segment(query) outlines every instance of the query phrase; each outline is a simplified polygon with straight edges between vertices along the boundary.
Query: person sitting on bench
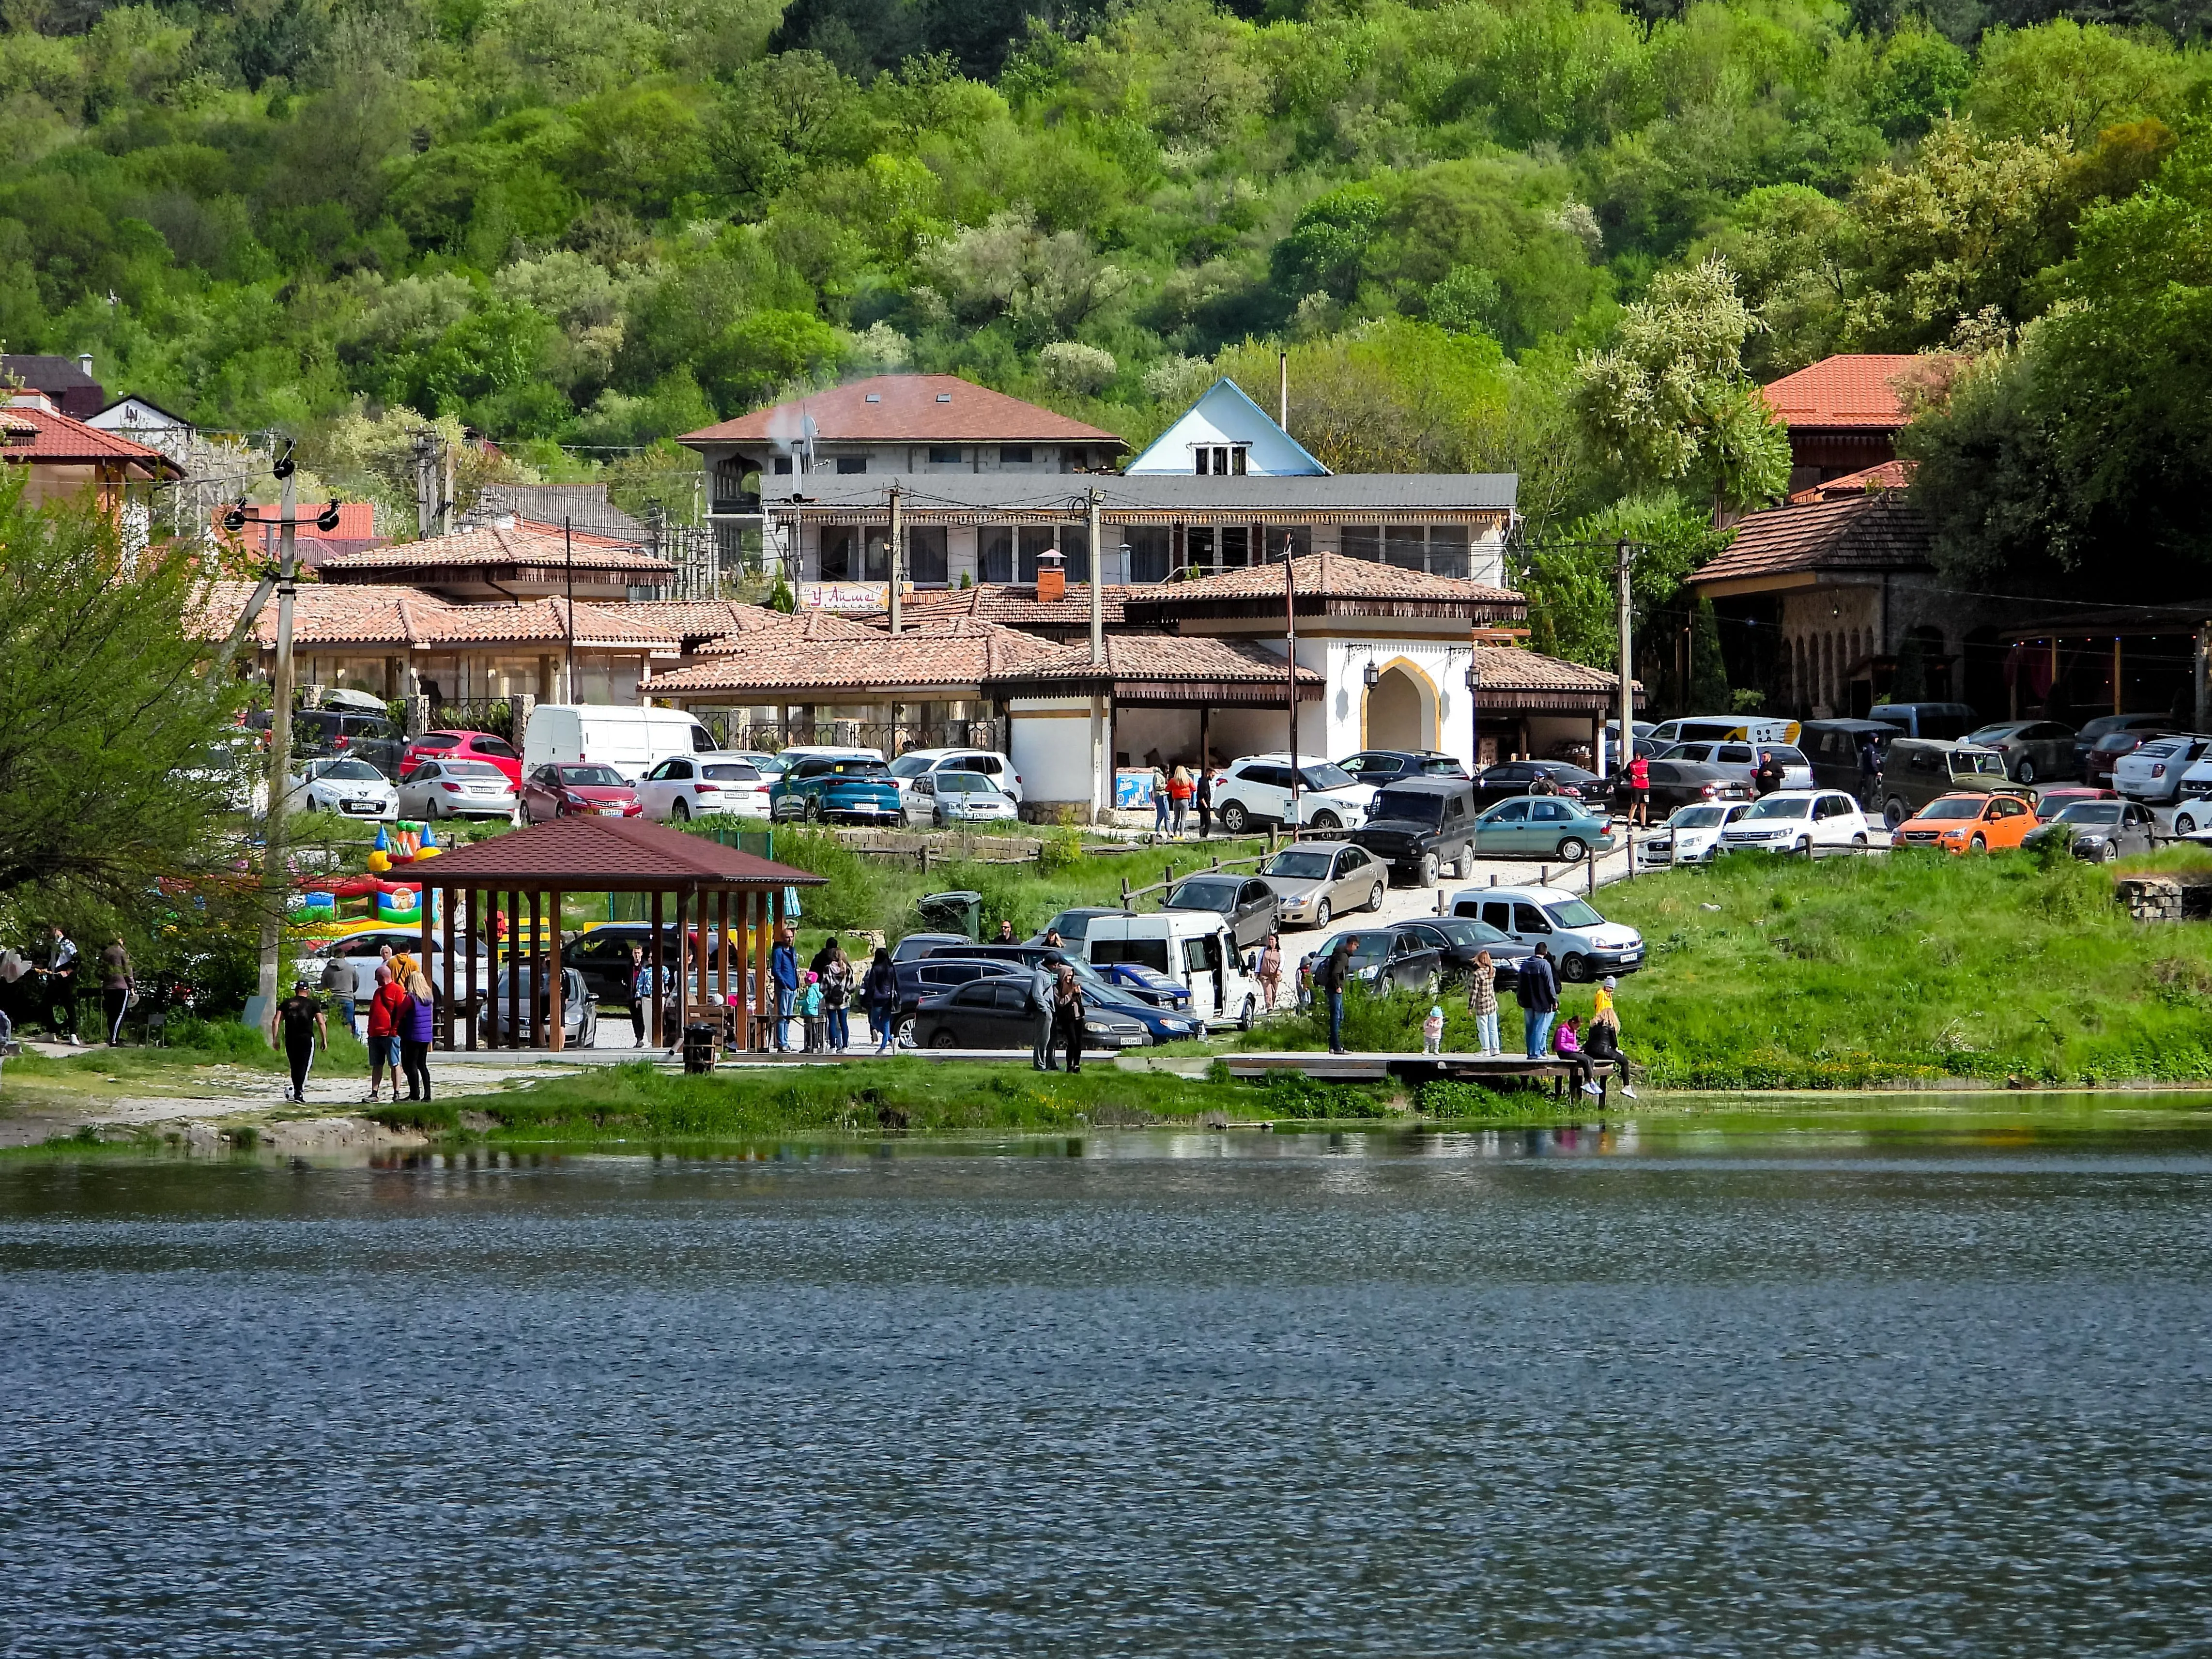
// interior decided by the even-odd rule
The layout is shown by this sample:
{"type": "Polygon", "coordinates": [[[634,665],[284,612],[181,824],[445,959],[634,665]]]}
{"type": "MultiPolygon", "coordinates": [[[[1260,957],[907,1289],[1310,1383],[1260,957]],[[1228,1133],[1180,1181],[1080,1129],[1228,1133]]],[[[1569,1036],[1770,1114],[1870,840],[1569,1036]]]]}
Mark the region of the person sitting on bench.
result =
{"type": "Polygon", "coordinates": [[[1570,1016],[1558,1027],[1553,1038],[1554,1053],[1571,1066],[1572,1079],[1585,1095],[1595,1097],[1601,1092],[1595,1080],[1594,1068],[1589,1057],[1583,1052],[1578,1036],[1577,1017],[1570,1016]]]}

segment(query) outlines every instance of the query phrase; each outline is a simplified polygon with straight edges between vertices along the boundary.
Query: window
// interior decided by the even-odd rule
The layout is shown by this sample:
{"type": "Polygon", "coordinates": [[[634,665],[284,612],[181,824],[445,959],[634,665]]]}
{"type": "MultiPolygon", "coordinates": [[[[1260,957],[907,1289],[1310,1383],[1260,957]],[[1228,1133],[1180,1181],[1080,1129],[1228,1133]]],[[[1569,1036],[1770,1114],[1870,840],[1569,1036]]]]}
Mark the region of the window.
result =
{"type": "Polygon", "coordinates": [[[1384,533],[1384,562],[1397,567],[1418,571],[1425,568],[1425,537],[1422,527],[1394,526],[1387,528],[1384,533]]]}
{"type": "Polygon", "coordinates": [[[999,452],[1000,465],[1030,465],[1032,459],[1032,448],[1029,446],[1001,446],[999,452]]]}
{"type": "Polygon", "coordinates": [[[966,1007],[988,1007],[993,1005],[994,987],[991,981],[977,981],[959,990],[953,998],[956,1006],[966,1007]]]}
{"type": "Polygon", "coordinates": [[[1382,552],[1382,532],[1378,526],[1346,526],[1341,532],[1340,548],[1346,556],[1373,562],[1380,560],[1382,552]]]}
{"type": "Polygon", "coordinates": [[[1466,526],[1438,526],[1428,529],[1428,568],[1431,573],[1461,579],[1468,579],[1472,574],[1469,532],[1466,526]]]}
{"type": "Polygon", "coordinates": [[[515,750],[505,742],[495,737],[478,737],[474,744],[474,753],[495,758],[518,758],[515,750]]]}
{"type": "Polygon", "coordinates": [[[1352,873],[1366,867],[1373,861],[1368,853],[1360,848],[1354,847],[1346,849],[1342,855],[1339,873],[1352,873]]]}
{"type": "Polygon", "coordinates": [[[1528,819],[1529,803],[1524,799],[1510,801],[1501,805],[1487,817],[1489,822],[1502,824],[1513,824],[1524,822],[1528,819]]]}
{"type": "Polygon", "coordinates": [[[1565,822],[1570,818],[1570,811],[1562,803],[1546,800],[1533,803],[1530,809],[1531,821],[1548,823],[1565,822]]]}
{"type": "Polygon", "coordinates": [[[836,459],[836,471],[841,475],[866,474],[868,471],[867,457],[840,456],[836,459]]]}
{"type": "Polygon", "coordinates": [[[1018,580],[1024,582],[1035,583],[1038,574],[1040,555],[1054,550],[1054,530],[1049,526],[1038,527],[1024,527],[1018,531],[1018,580]]]}
{"type": "Polygon", "coordinates": [[[1535,905],[1526,902],[1516,902],[1512,906],[1512,925],[1515,931],[1524,933],[1547,933],[1552,931],[1550,925],[1535,905]]]}
{"type": "Polygon", "coordinates": [[[1129,548],[1127,580],[1133,583],[1151,583],[1165,581],[1169,573],[1170,553],[1170,532],[1164,527],[1132,528],[1127,532],[1127,544],[1129,548]]]}
{"type": "Polygon", "coordinates": [[[1512,905],[1504,902],[1486,902],[1480,908],[1482,921],[1503,933],[1510,931],[1512,905]]]}
{"type": "Polygon", "coordinates": [[[1164,974],[1168,970],[1167,942],[1164,938],[1093,941],[1089,944],[1089,954],[1094,965],[1103,967],[1120,963],[1141,965],[1164,974]]]}
{"type": "Polygon", "coordinates": [[[980,580],[988,583],[1008,583],[1013,580],[1013,532],[1008,527],[982,529],[979,538],[980,580]]]}
{"type": "Polygon", "coordinates": [[[793,462],[791,457],[775,457],[773,463],[773,474],[776,476],[789,476],[793,471],[793,462]]]}
{"type": "Polygon", "coordinates": [[[962,461],[964,451],[957,446],[931,446],[928,449],[928,460],[933,465],[957,465],[962,461]]]}
{"type": "Polygon", "coordinates": [[[993,980],[989,984],[994,1007],[1002,1011],[1019,1013],[1030,1012],[1030,993],[1027,985],[1008,975],[993,980]]]}
{"type": "Polygon", "coordinates": [[[1259,763],[1246,766],[1237,776],[1260,787],[1289,789],[1291,781],[1288,766],[1259,763]]]}
{"type": "Polygon", "coordinates": [[[825,526],[821,532],[818,571],[819,579],[825,581],[839,581],[857,578],[855,542],[858,532],[851,526],[825,526]]]}
{"type": "Polygon", "coordinates": [[[718,745],[704,726],[694,723],[690,729],[691,748],[695,753],[708,753],[716,752],[718,745]]]}
{"type": "Polygon", "coordinates": [[[941,526],[921,526],[908,529],[906,563],[907,579],[919,584],[945,584],[950,580],[946,530],[941,526]]]}

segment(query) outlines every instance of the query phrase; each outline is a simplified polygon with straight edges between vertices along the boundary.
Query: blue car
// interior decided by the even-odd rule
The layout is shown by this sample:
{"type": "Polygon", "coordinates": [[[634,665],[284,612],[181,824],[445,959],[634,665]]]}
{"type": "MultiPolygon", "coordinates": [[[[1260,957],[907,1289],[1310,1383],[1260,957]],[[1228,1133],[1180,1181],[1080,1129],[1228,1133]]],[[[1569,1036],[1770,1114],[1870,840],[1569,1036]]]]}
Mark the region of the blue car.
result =
{"type": "MultiPolygon", "coordinates": [[[[1160,971],[1144,964],[1125,962],[1096,965],[1098,975],[1113,986],[1153,1006],[1188,1014],[1191,1004],[1189,989],[1160,971]]],[[[1119,910],[1104,914],[1120,915],[1119,910]]]]}
{"type": "Polygon", "coordinates": [[[797,761],[770,787],[769,815],[775,821],[884,823],[899,825],[903,820],[898,785],[880,759],[854,756],[810,755],[797,761]]]}
{"type": "Polygon", "coordinates": [[[1205,1036],[1205,1022],[1190,1012],[1187,1006],[1180,1011],[1157,1006],[1128,990],[1111,986],[1084,988],[1085,1000],[1090,1007],[1109,1009],[1112,1013],[1142,1024],[1154,1043],[1188,1040],[1205,1036]]]}

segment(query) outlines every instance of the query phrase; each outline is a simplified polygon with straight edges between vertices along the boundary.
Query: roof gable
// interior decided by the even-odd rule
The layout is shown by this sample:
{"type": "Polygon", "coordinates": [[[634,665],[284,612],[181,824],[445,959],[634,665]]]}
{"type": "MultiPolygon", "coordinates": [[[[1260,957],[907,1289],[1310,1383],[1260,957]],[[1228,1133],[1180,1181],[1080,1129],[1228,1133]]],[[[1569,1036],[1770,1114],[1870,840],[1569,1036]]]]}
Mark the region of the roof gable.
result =
{"type": "Polygon", "coordinates": [[[1932,531],[1925,516],[1897,491],[1878,489],[1769,509],[1741,520],[1729,548],[1691,574],[1690,582],[1704,585],[1804,574],[1818,571],[1877,571],[1932,568],[1932,531]]]}
{"type": "Polygon", "coordinates": [[[1298,444],[1232,380],[1223,376],[1124,469],[1125,476],[1195,473],[1194,450],[1200,447],[1225,445],[1248,447],[1248,473],[1261,476],[1328,476],[1329,470],[1298,444]]]}
{"type": "Polygon", "coordinates": [[[555,887],[567,890],[587,889],[596,881],[686,884],[696,881],[793,886],[822,884],[825,878],[647,821],[581,816],[559,818],[443,853],[438,859],[410,866],[410,878],[434,887],[523,885],[555,887]]]}
{"type": "Polygon", "coordinates": [[[119,463],[155,476],[182,477],[179,467],[161,451],[94,427],[63,413],[40,394],[28,392],[0,404],[0,460],[10,463],[71,464],[119,463]]]}
{"type": "Polygon", "coordinates": [[[1121,447],[1119,435],[951,375],[884,375],[860,380],[777,404],[683,435],[680,441],[690,446],[733,441],[774,442],[787,446],[802,437],[804,421],[812,419],[817,442],[1062,442],[1121,447]]]}
{"type": "Polygon", "coordinates": [[[1920,360],[1910,354],[1850,354],[1832,356],[1789,374],[1763,388],[1765,400],[1778,417],[1792,428],[1844,428],[1900,430],[1909,421],[1893,383],[1897,375],[1920,360]]]}

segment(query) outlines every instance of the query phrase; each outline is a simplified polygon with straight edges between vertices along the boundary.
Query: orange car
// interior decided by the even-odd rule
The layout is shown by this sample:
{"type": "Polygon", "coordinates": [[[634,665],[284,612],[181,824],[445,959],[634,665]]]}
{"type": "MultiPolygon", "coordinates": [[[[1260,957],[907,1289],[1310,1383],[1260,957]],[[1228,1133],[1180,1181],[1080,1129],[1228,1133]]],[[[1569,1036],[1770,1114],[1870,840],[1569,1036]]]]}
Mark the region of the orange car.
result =
{"type": "Polygon", "coordinates": [[[1893,840],[1897,846],[1933,847],[1955,854],[2017,848],[2039,823],[2027,800],[2011,793],[1961,793],[1941,796],[1899,828],[1893,840]]]}

